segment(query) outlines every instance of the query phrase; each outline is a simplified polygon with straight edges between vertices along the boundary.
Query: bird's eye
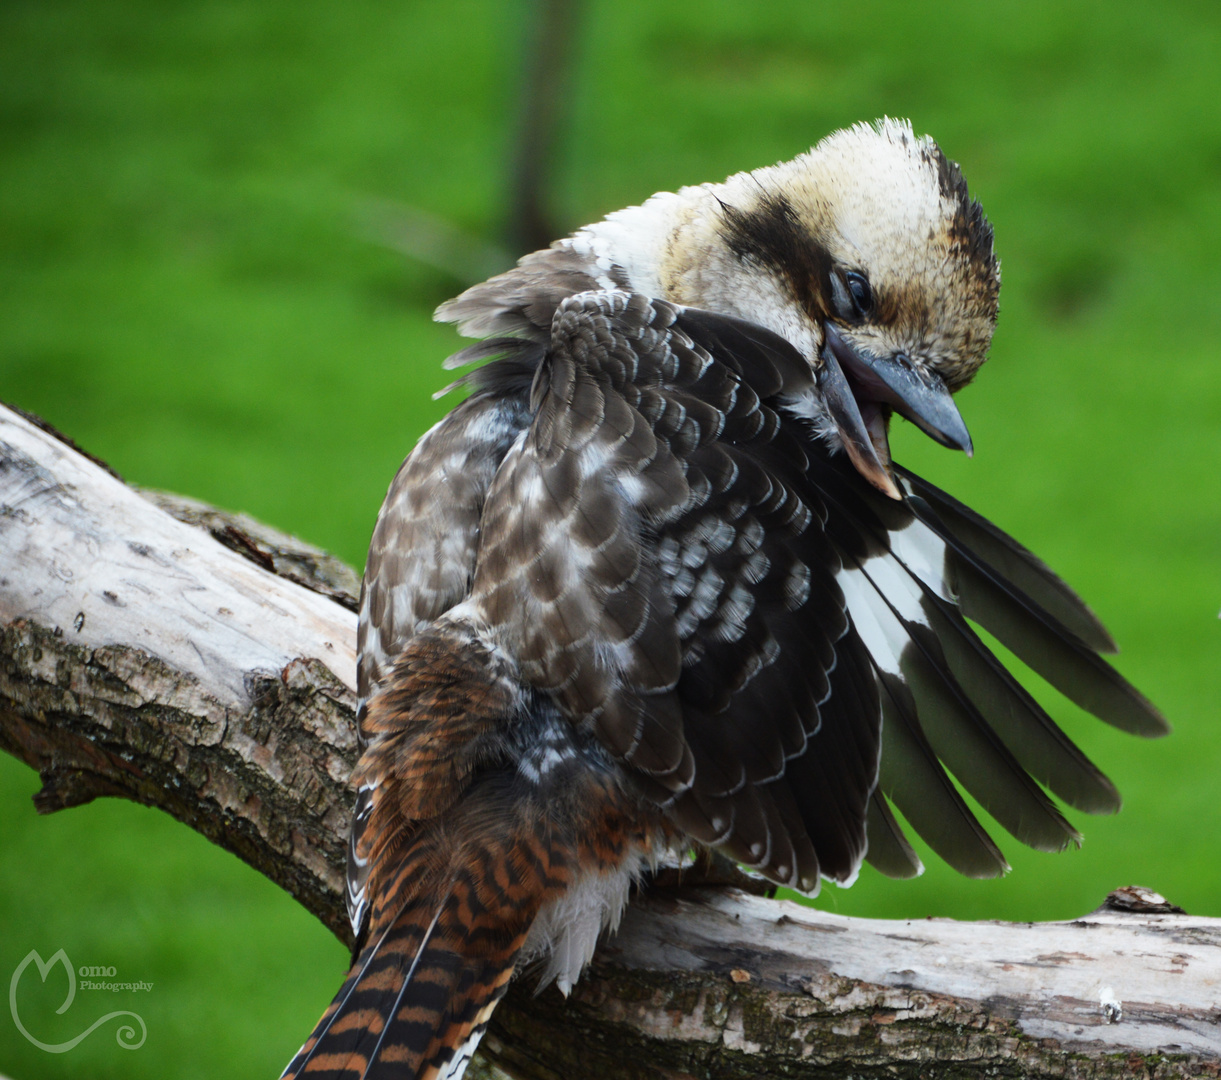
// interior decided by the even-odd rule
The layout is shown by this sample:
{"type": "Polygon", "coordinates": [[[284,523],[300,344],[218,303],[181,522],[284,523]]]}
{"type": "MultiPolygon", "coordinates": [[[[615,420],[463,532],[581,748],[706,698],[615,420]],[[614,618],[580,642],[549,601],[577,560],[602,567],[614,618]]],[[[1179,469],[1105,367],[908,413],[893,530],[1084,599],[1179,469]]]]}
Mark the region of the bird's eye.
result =
{"type": "Polygon", "coordinates": [[[873,313],[875,301],[871,286],[866,276],[859,271],[847,270],[836,270],[830,274],[831,298],[831,309],[837,318],[848,324],[858,324],[869,318],[873,313]]]}
{"type": "Polygon", "coordinates": [[[844,274],[844,282],[856,310],[855,314],[859,317],[863,317],[869,314],[873,306],[873,296],[871,287],[867,279],[860,273],[849,271],[844,274]]]}

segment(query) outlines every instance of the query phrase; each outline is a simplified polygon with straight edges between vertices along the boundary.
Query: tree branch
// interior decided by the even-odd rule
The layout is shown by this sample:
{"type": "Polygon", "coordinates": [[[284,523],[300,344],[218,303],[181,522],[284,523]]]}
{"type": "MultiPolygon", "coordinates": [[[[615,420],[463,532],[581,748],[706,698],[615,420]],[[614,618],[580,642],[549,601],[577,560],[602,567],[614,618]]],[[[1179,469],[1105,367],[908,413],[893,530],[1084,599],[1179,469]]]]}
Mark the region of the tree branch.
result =
{"type": "MultiPolygon", "coordinates": [[[[355,759],[353,577],[332,559],[266,527],[175,497],[140,494],[43,427],[0,407],[0,745],[39,770],[44,785],[34,801],[43,813],[113,794],[160,807],[238,855],[289,891],[344,941],[350,943],[340,888],[351,796],[346,779],[355,759]]],[[[566,1003],[553,989],[534,997],[528,976],[518,982],[499,1009],[472,1075],[540,1080],[582,1075],[612,1078],[881,1076],[1178,1077],[1221,1076],[1221,920],[1193,918],[1136,891],[1075,922],[1026,925],[931,920],[894,922],[845,918],[720,887],[690,887],[655,888],[637,901],[566,1003]]]]}
{"type": "Polygon", "coordinates": [[[222,519],[175,501],[180,517],[196,511],[202,528],[181,522],[46,431],[8,410],[0,409],[0,745],[38,770],[44,784],[35,802],[43,813],[114,794],[161,808],[241,857],[296,897],[343,940],[351,942],[342,900],[342,871],[351,801],[347,778],[355,759],[355,613],[303,585],[269,571],[277,566],[334,595],[345,587],[321,552],[316,559],[287,539],[236,518],[222,519]]]}

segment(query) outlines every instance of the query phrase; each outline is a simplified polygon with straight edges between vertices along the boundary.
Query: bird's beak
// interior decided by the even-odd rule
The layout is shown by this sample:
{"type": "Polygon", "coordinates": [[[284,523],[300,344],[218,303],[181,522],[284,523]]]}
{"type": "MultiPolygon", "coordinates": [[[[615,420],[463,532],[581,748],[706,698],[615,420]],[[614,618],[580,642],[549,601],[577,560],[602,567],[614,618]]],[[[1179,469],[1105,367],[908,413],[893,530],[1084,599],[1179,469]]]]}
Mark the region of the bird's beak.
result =
{"type": "Polygon", "coordinates": [[[943,445],[972,454],[972,445],[969,433],[946,385],[935,373],[920,370],[902,354],[880,357],[850,345],[833,323],[826,323],[819,386],[852,462],[864,478],[895,500],[902,496],[892,477],[888,435],[889,410],[894,409],[943,445]]]}

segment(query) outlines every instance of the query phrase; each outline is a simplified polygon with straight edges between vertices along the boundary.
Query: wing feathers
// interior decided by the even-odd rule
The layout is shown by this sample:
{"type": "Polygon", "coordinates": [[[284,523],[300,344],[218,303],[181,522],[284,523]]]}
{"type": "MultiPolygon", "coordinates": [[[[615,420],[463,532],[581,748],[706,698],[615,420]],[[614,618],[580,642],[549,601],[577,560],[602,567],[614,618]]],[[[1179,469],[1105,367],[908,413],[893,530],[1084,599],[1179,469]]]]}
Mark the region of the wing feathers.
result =
{"type": "Polygon", "coordinates": [[[960,602],[963,613],[981,624],[1064,695],[1100,719],[1123,730],[1150,738],[1168,733],[1169,727],[1155,707],[1114,669],[1017,589],[1003,585],[985,564],[968,556],[961,548],[955,551],[961,556],[957,574],[960,587],[960,602]]]}
{"type": "Polygon", "coordinates": [[[867,821],[869,843],[866,860],[878,870],[890,877],[903,879],[916,877],[923,873],[924,867],[893,815],[886,798],[878,788],[870,799],[867,821]]]}
{"type": "MultiPolygon", "coordinates": [[[[977,621],[1064,694],[1112,725],[1147,736],[1168,730],[1155,708],[1099,657],[1115,644],[1085,603],[1028,550],[938,488],[896,467],[906,498],[891,501],[873,488],[809,424],[817,388],[811,360],[763,327],[596,284],[584,255],[562,246],[469,291],[438,312],[468,332],[510,334],[458,353],[455,364],[492,360],[461,380],[474,394],[427,434],[392,483],[372,541],[359,622],[362,757],[349,859],[348,904],[365,943],[342,989],[285,1076],[458,1080],[521,956],[551,955],[550,971],[569,986],[622,905],[641,860],[682,830],[781,883],[813,893],[823,877],[851,885],[865,857],[886,874],[910,878],[923,869],[890,805],[948,862],[969,877],[996,877],[1009,867],[946,771],[1007,830],[1029,846],[1057,851],[1080,838],[1041,785],[1081,810],[1106,813],[1119,807],[1117,791],[987,648],[966,619],[977,621]]],[[[622,282],[619,270],[601,268],[597,283],[622,282]]]]}
{"type": "MultiPolygon", "coordinates": [[[[1072,743],[969,628],[962,615],[977,618],[1054,683],[1072,690],[1071,697],[1117,725],[1154,734],[1161,719],[1097,654],[952,532],[918,495],[899,505],[864,488],[842,463],[832,462],[819,481],[833,511],[828,523],[854,569],[841,575],[855,622],[882,671],[900,675],[914,695],[909,720],[922,726],[935,753],[1010,832],[1033,846],[1055,850],[1076,840],[1077,834],[1033,781],[1038,779],[1071,804],[1091,812],[1112,812],[1120,803],[1113,785],[1072,743]]],[[[992,526],[970,524],[997,551],[1024,551],[992,526]]],[[[1032,558],[1020,561],[1028,578],[1042,565],[1032,558]]],[[[1066,587],[1052,577],[1058,592],[1071,597],[1066,587]]],[[[888,733],[885,757],[894,754],[888,733]]],[[[910,487],[920,482],[905,472],[910,487]]]]}
{"type": "Polygon", "coordinates": [[[885,737],[880,770],[880,788],[927,843],[949,864],[968,877],[981,878],[995,877],[1007,872],[1009,867],[1001,852],[963,801],[934,753],[918,718],[912,693],[900,677],[879,671],[885,737]]]}
{"type": "Polygon", "coordinates": [[[1064,801],[1081,810],[1096,814],[1116,812],[1120,807],[1120,795],[1111,782],[1068,737],[987,648],[954,608],[939,600],[931,600],[924,606],[952,671],[969,696],[1026,770],[1064,801]]]}
{"type": "Polygon", "coordinates": [[[971,702],[949,670],[935,637],[923,628],[912,627],[913,648],[904,656],[904,673],[915,698],[921,702],[921,720],[932,747],[968,791],[1015,837],[1036,849],[1056,851],[1081,838],[1021,766],[971,702]]]}
{"type": "MultiPolygon", "coordinates": [[[[1114,645],[1090,610],[1028,550],[932,485],[901,469],[907,500],[884,499],[781,406],[811,389],[810,365],[783,339],[751,323],[615,292],[594,292],[556,300],[549,347],[533,380],[530,429],[505,455],[485,500],[472,600],[495,637],[518,658],[526,683],[550,694],[572,722],[589,728],[692,835],[782,879],[851,881],[865,851],[865,821],[874,835],[874,861],[898,875],[918,873],[919,861],[878,793],[879,724],[886,717],[880,771],[885,790],[913,826],[959,869],[981,877],[1005,871],[1004,859],[959,797],[942,764],[1014,835],[1037,848],[1060,849],[1078,836],[1039,784],[1081,809],[1103,813],[1119,806],[1116,790],[982,643],[963,617],[975,618],[1071,698],[1118,726],[1152,735],[1165,727],[1157,712],[1096,654],[1114,645]]],[[[512,356],[487,365],[517,364],[507,383],[520,393],[525,360],[512,356]]],[[[475,373],[476,385],[493,385],[498,376],[475,373]]]]}
{"type": "Polygon", "coordinates": [[[905,481],[908,493],[922,498],[936,513],[953,536],[990,565],[1005,579],[1023,591],[1093,650],[1105,654],[1118,652],[1118,648],[1109,633],[1089,607],[1042,560],[990,522],[934,485],[900,466],[895,469],[905,481]]]}
{"type": "Polygon", "coordinates": [[[836,645],[837,662],[830,674],[830,695],[819,707],[821,722],[805,753],[789,763],[785,778],[818,857],[823,876],[848,885],[856,878],[866,847],[865,821],[869,802],[877,781],[881,733],[880,724],[869,720],[880,715],[878,689],[868,654],[855,634],[846,634],[836,645]]]}

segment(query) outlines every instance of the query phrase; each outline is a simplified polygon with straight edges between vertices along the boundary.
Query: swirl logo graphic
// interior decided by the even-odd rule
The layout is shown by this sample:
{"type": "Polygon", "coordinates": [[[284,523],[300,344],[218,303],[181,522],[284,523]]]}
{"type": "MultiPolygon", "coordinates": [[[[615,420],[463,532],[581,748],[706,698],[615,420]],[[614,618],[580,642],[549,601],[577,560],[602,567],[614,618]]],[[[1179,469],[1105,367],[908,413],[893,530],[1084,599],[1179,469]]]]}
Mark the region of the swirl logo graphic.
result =
{"type": "Polygon", "coordinates": [[[136,1028],[130,1023],[121,1023],[115,1033],[117,1044],[128,1051],[138,1049],[145,1042],[147,1031],[144,1019],[134,1012],[123,1010],[110,1012],[97,1020],[79,1035],[67,1042],[55,1044],[43,1043],[28,1031],[18,1015],[17,991],[22,975],[31,963],[36,964],[41,980],[45,983],[49,972],[57,964],[62,964],[68,979],[68,993],[63,1003],[56,1011],[57,1015],[63,1015],[72,1004],[77,990],[76,972],[62,947],[45,963],[37,951],[32,949],[16,968],[11,978],[9,998],[11,1015],[18,1030],[33,1045],[49,1053],[64,1053],[71,1050],[101,1026],[114,1019],[129,1018],[139,1025],[139,1039],[135,1042],[136,1028]]]}

